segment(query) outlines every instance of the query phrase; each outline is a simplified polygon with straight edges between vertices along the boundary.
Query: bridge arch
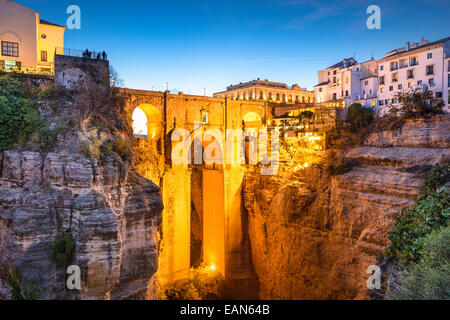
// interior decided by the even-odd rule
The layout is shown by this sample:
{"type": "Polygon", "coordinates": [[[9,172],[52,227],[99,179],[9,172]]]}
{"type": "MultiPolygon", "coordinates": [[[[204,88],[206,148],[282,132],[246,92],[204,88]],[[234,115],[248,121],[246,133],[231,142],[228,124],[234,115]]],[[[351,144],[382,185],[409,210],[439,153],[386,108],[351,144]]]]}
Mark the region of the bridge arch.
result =
{"type": "Polygon", "coordinates": [[[161,112],[153,105],[148,103],[144,103],[136,106],[132,114],[133,128],[135,135],[142,136],[144,131],[147,139],[157,141],[161,138],[163,128],[162,123],[163,121],[161,112]]]}
{"type": "Polygon", "coordinates": [[[255,112],[251,111],[245,114],[243,118],[243,123],[245,128],[258,128],[262,126],[262,120],[259,114],[255,112]]]}

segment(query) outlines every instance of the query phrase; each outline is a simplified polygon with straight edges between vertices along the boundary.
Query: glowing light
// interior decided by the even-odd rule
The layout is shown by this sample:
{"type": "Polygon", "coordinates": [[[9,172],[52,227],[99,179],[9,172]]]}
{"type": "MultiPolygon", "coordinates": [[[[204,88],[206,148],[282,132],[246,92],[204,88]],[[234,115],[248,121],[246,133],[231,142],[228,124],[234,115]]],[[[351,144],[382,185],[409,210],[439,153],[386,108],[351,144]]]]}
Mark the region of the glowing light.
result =
{"type": "Polygon", "coordinates": [[[304,166],[306,168],[310,165],[307,163],[305,163],[304,166]]]}
{"type": "Polygon", "coordinates": [[[212,264],[213,265],[209,265],[211,266],[209,267],[211,271],[215,271],[216,270],[216,266],[212,264]]]}

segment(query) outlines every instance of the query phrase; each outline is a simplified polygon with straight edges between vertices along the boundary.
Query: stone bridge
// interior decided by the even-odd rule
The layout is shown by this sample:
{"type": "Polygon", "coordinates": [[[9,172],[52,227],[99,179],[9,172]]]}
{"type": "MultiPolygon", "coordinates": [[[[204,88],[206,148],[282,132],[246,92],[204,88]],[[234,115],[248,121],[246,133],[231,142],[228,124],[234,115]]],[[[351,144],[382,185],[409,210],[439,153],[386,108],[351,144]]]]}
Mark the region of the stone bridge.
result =
{"type": "MultiPolygon", "coordinates": [[[[204,163],[195,165],[174,165],[171,160],[172,141],[171,134],[174,129],[185,129],[191,134],[189,144],[194,145],[195,134],[202,136],[207,129],[217,129],[224,133],[229,129],[264,129],[266,125],[277,113],[276,106],[264,101],[235,100],[189,95],[127,89],[123,89],[127,102],[125,108],[128,121],[132,124],[135,108],[141,109],[147,116],[147,133],[146,142],[154,145],[154,151],[163,163],[164,173],[159,177],[146,176],[161,187],[164,205],[158,278],[163,283],[189,278],[191,267],[202,263],[221,273],[232,290],[236,290],[236,285],[243,287],[241,298],[257,298],[257,296],[246,296],[246,292],[257,292],[257,280],[251,264],[250,244],[248,238],[248,218],[243,206],[242,189],[246,166],[236,162],[209,166],[204,163]]],[[[226,142],[222,141],[222,148],[226,147],[226,142]]],[[[207,146],[202,141],[203,149],[207,146]]],[[[225,150],[221,150],[223,158],[225,150]]]]}

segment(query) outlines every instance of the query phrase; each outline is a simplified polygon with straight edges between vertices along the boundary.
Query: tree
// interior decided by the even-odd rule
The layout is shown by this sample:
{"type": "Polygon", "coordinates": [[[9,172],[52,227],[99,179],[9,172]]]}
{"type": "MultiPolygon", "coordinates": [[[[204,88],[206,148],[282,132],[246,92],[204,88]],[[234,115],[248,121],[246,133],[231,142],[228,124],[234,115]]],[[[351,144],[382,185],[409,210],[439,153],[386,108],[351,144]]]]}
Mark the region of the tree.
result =
{"type": "Polygon", "coordinates": [[[367,108],[358,103],[353,103],[348,109],[348,114],[347,118],[351,126],[352,131],[356,132],[361,130],[361,129],[366,127],[373,121],[374,117],[374,113],[372,108],[367,108]]]}

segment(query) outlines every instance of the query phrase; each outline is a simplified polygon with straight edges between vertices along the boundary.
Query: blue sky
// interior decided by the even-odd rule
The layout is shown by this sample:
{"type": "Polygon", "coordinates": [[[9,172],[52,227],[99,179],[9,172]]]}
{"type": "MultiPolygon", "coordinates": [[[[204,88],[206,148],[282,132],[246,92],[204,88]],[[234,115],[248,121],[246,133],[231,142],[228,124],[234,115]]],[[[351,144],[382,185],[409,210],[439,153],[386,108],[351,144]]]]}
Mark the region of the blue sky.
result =
{"type": "Polygon", "coordinates": [[[369,60],[374,53],[375,58],[381,58],[387,51],[404,45],[406,41],[415,42],[421,39],[435,40],[450,36],[450,1],[444,0],[379,1],[347,0],[314,1],[310,0],[239,0],[218,1],[188,0],[184,1],[170,0],[153,1],[147,0],[109,1],[95,0],[17,0],[22,4],[39,11],[41,18],[64,25],[67,19],[66,8],[74,3],[81,8],[82,20],[81,30],[66,30],[65,44],[67,48],[107,51],[112,65],[129,88],[163,90],[168,82],[169,89],[194,94],[203,94],[205,86],[207,95],[223,90],[228,85],[259,78],[291,84],[297,83],[311,90],[317,82],[317,71],[327,67],[346,57],[355,55],[358,61],[369,60]],[[381,30],[370,30],[366,27],[367,7],[374,4],[381,8],[382,20],[381,30]]]}

